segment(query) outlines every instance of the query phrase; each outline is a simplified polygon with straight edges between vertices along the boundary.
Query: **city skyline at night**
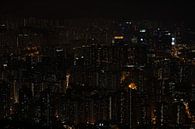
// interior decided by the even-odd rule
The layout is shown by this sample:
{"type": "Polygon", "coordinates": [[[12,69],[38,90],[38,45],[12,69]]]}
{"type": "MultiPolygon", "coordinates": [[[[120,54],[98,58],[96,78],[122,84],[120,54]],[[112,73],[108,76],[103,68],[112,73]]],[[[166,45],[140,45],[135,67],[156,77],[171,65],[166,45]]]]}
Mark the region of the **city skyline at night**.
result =
{"type": "Polygon", "coordinates": [[[0,6],[0,128],[5,129],[24,129],[28,128],[43,129],[195,129],[195,31],[193,19],[194,4],[189,2],[149,1],[110,2],[96,1],[24,1],[4,1],[0,6]]]}

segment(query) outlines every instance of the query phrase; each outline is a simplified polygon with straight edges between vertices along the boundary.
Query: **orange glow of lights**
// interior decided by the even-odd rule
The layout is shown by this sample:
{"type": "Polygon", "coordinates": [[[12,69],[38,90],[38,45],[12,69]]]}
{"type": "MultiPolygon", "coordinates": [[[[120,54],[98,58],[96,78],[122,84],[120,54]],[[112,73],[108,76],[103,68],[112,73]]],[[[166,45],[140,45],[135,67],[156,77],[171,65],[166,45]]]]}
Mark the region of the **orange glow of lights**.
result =
{"type": "Polygon", "coordinates": [[[65,83],[66,88],[70,87],[69,86],[70,76],[72,76],[68,73],[67,72],[65,83]]]}
{"type": "Polygon", "coordinates": [[[114,36],[114,39],[124,39],[124,36],[114,36]]]}
{"type": "Polygon", "coordinates": [[[152,124],[156,124],[157,118],[156,114],[155,116],[155,111],[154,109],[151,113],[151,118],[152,116],[151,120],[152,124]]]}
{"type": "Polygon", "coordinates": [[[132,84],[131,82],[128,86],[130,89],[137,90],[137,85],[136,84],[132,82],[132,84]]]}
{"type": "Polygon", "coordinates": [[[124,72],[124,70],[121,74],[120,83],[123,83],[125,80],[129,75],[129,73],[128,72],[124,72]]]}
{"type": "Polygon", "coordinates": [[[125,72],[123,72],[121,76],[120,82],[122,83],[125,79],[126,77],[125,72]]]}
{"type": "Polygon", "coordinates": [[[185,107],[185,111],[189,119],[190,118],[192,121],[193,122],[195,122],[195,116],[192,115],[189,109],[189,106],[187,102],[185,102],[183,103],[185,107]]]}

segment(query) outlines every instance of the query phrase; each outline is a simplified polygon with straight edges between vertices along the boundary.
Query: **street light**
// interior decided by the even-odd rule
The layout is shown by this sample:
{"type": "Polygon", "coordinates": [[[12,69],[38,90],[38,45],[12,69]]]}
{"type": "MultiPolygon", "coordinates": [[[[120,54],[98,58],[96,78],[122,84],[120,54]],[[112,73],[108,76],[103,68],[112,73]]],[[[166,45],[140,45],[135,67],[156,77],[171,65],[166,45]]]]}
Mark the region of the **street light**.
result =
{"type": "Polygon", "coordinates": [[[129,108],[130,106],[129,113],[129,123],[130,129],[132,128],[132,124],[131,120],[132,118],[131,117],[131,113],[132,111],[131,106],[132,104],[131,103],[132,99],[131,90],[137,90],[137,85],[133,82],[132,82],[128,85],[129,91],[129,95],[130,93],[129,98],[130,96],[129,101],[129,108]]]}
{"type": "Polygon", "coordinates": [[[129,89],[136,90],[137,90],[137,85],[133,82],[128,85],[129,89]]]}

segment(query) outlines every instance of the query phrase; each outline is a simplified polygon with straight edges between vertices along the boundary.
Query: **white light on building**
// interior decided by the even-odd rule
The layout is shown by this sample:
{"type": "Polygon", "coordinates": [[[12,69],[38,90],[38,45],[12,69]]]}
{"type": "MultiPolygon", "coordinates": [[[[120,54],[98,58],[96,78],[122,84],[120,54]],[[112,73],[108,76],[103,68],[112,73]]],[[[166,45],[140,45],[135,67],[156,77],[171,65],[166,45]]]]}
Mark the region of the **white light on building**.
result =
{"type": "Polygon", "coordinates": [[[141,29],[140,31],[141,33],[145,33],[146,31],[146,29],[141,29]]]}
{"type": "Polygon", "coordinates": [[[171,45],[175,45],[175,37],[172,37],[172,40],[171,45]]]}
{"type": "Polygon", "coordinates": [[[171,45],[175,45],[175,42],[171,42],[171,45]]]}
{"type": "Polygon", "coordinates": [[[5,67],[9,66],[7,64],[3,64],[4,68],[5,67]]]}
{"type": "Polygon", "coordinates": [[[63,48],[58,48],[60,49],[56,49],[56,52],[62,52],[63,50],[63,48]]]}
{"type": "Polygon", "coordinates": [[[175,42],[175,38],[173,36],[172,38],[172,42],[175,42]]]}
{"type": "Polygon", "coordinates": [[[127,21],[126,24],[131,24],[131,22],[127,21]]]}

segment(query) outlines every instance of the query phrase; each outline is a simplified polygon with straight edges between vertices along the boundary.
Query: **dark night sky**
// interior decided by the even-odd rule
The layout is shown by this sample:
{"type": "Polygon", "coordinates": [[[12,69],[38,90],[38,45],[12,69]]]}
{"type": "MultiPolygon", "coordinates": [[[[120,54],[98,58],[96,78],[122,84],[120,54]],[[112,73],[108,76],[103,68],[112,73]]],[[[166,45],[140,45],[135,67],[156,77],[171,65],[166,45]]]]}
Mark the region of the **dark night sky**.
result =
{"type": "Polygon", "coordinates": [[[152,1],[148,0],[142,1],[129,0],[129,3],[122,0],[118,0],[118,2],[113,2],[109,1],[105,2],[107,0],[101,1],[94,0],[88,1],[82,0],[78,1],[74,0],[69,1],[67,0],[61,1],[57,0],[49,1],[35,1],[25,0],[27,1],[19,0],[13,0],[11,1],[6,1],[2,2],[0,6],[0,10],[1,14],[8,14],[30,16],[53,17],[62,17],[66,18],[73,17],[73,18],[86,17],[128,17],[135,19],[150,19],[159,20],[163,19],[168,20],[187,20],[189,21],[193,19],[195,10],[195,4],[191,2],[186,2],[192,0],[186,0],[185,2],[181,2],[181,0],[177,0],[180,2],[176,2],[175,0],[170,0],[158,1],[160,0],[152,1]]]}

